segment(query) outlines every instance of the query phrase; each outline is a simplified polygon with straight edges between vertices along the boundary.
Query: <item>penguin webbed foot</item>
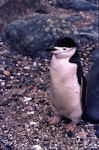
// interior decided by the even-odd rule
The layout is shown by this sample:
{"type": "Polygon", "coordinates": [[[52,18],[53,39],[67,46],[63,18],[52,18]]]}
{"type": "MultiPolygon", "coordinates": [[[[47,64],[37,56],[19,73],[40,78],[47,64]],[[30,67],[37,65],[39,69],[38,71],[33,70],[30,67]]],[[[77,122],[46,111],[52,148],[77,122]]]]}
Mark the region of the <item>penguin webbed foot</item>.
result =
{"type": "Polygon", "coordinates": [[[60,122],[61,120],[61,116],[60,115],[56,115],[56,116],[50,118],[48,121],[50,125],[56,124],[60,122]]]}
{"type": "Polygon", "coordinates": [[[76,126],[76,122],[75,124],[73,121],[71,122],[70,123],[66,125],[66,130],[67,132],[71,131],[71,132],[75,130],[76,126]]]}

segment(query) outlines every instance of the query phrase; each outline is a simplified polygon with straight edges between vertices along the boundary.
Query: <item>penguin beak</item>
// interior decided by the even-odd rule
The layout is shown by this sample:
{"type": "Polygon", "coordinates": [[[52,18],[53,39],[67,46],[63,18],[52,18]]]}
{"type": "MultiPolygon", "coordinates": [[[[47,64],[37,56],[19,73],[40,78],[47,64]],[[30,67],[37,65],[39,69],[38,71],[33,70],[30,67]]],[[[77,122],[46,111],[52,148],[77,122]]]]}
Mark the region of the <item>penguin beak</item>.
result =
{"type": "Polygon", "coordinates": [[[51,53],[52,52],[58,50],[53,47],[50,48],[47,48],[46,51],[51,53]]]}

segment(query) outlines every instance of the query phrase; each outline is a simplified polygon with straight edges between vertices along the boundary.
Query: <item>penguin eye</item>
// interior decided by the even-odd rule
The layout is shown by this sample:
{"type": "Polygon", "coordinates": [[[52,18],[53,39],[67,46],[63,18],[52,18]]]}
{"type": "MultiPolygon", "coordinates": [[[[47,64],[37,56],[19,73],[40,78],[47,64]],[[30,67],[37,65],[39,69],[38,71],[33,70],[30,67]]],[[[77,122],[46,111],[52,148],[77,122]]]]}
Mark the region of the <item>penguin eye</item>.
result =
{"type": "Polygon", "coordinates": [[[66,48],[63,48],[63,50],[66,50],[66,48]]]}

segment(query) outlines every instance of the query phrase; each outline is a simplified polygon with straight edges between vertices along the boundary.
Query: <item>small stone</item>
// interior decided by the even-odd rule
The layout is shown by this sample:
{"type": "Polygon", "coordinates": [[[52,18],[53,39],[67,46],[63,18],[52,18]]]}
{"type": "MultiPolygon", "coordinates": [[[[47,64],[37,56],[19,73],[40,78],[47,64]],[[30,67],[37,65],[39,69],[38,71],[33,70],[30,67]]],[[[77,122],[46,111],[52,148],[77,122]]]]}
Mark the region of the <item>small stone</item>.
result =
{"type": "Polygon", "coordinates": [[[30,70],[30,66],[25,66],[24,69],[26,70],[30,70]]]}
{"type": "Polygon", "coordinates": [[[30,121],[30,125],[37,125],[37,122],[32,121],[31,123],[30,121]]]}
{"type": "Polygon", "coordinates": [[[25,112],[21,114],[21,117],[25,119],[26,118],[28,118],[27,112],[26,114],[25,112]]]}
{"type": "Polygon", "coordinates": [[[24,125],[27,130],[29,127],[29,126],[26,122],[24,125]]]}
{"type": "Polygon", "coordinates": [[[31,111],[26,113],[29,115],[33,115],[34,113],[34,111],[31,111]]]}
{"type": "Polygon", "coordinates": [[[8,70],[4,70],[3,73],[5,76],[9,76],[10,74],[10,72],[8,70]]]}
{"type": "Polygon", "coordinates": [[[18,72],[17,75],[20,76],[22,74],[18,72]]]}
{"type": "Polygon", "coordinates": [[[42,150],[41,146],[37,145],[34,145],[33,148],[33,150],[42,150]]]}
{"type": "Polygon", "coordinates": [[[9,150],[13,150],[12,146],[10,145],[6,145],[6,149],[9,150]]]}
{"type": "Polygon", "coordinates": [[[30,97],[24,97],[24,102],[26,102],[26,104],[29,104],[27,103],[33,99],[30,97]]]}
{"type": "Polygon", "coordinates": [[[67,133],[67,134],[70,139],[73,135],[74,134],[70,131],[68,132],[67,133]]]}
{"type": "Polygon", "coordinates": [[[14,80],[14,76],[10,76],[11,81],[13,78],[14,80]]]}
{"type": "Polygon", "coordinates": [[[5,86],[5,81],[2,81],[1,84],[1,86],[5,86]]]}
{"type": "Polygon", "coordinates": [[[82,131],[78,133],[79,137],[84,140],[88,137],[87,136],[85,132],[86,131],[82,131]]]}
{"type": "Polygon", "coordinates": [[[5,68],[0,68],[0,73],[3,73],[4,69],[5,68]]]}
{"type": "Polygon", "coordinates": [[[46,71],[46,68],[42,66],[42,68],[41,66],[42,71],[46,71]]]}
{"type": "Polygon", "coordinates": [[[5,100],[1,102],[0,101],[0,106],[6,106],[11,102],[9,100],[5,100]]]}
{"type": "Polygon", "coordinates": [[[3,118],[4,117],[0,116],[0,120],[3,120],[3,118]]]}
{"type": "Polygon", "coordinates": [[[69,146],[67,146],[66,150],[71,150],[69,146]]]}
{"type": "Polygon", "coordinates": [[[33,65],[35,67],[37,67],[37,62],[34,62],[33,65]]]}
{"type": "Polygon", "coordinates": [[[45,30],[47,33],[49,31],[49,27],[46,27],[45,30]]]}

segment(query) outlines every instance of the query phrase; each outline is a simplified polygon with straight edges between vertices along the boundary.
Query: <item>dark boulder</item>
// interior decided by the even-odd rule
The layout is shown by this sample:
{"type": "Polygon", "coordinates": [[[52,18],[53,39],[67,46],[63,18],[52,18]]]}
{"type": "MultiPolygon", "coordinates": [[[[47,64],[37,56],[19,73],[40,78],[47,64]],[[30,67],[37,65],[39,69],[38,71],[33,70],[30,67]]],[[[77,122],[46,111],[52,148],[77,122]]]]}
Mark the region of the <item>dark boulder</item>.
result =
{"type": "Polygon", "coordinates": [[[83,29],[78,29],[78,32],[81,39],[84,38],[88,40],[95,41],[93,42],[98,42],[99,36],[97,31],[92,29],[93,28],[81,28],[83,29]]]}
{"type": "Polygon", "coordinates": [[[70,9],[79,10],[88,10],[86,11],[91,10],[97,10],[98,9],[97,5],[84,0],[57,0],[56,6],[59,7],[66,9],[70,9]]]}
{"type": "Polygon", "coordinates": [[[41,0],[0,0],[0,37],[2,32],[2,31],[7,25],[9,23],[22,17],[27,15],[28,14],[37,13],[35,12],[42,13],[48,13],[49,11],[49,9],[43,6],[43,3],[42,5],[41,0]]]}
{"type": "Polygon", "coordinates": [[[29,16],[21,20],[17,20],[9,24],[7,28],[4,31],[2,35],[2,37],[4,44],[12,46],[10,47],[14,49],[15,49],[23,54],[32,56],[33,57],[38,54],[43,55],[45,56],[45,52],[43,50],[54,44],[55,40],[56,40],[61,37],[68,36],[74,38],[75,38],[75,33],[77,33],[77,31],[76,27],[71,25],[71,23],[66,22],[66,20],[60,18],[50,14],[34,14],[33,16],[29,16]]]}
{"type": "Polygon", "coordinates": [[[24,0],[26,1],[22,0],[0,0],[0,19],[5,19],[2,21],[10,22],[21,16],[23,16],[29,13],[35,12],[42,8],[43,10],[42,6],[43,7],[41,3],[41,0],[24,0]]]}

